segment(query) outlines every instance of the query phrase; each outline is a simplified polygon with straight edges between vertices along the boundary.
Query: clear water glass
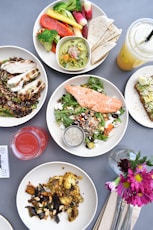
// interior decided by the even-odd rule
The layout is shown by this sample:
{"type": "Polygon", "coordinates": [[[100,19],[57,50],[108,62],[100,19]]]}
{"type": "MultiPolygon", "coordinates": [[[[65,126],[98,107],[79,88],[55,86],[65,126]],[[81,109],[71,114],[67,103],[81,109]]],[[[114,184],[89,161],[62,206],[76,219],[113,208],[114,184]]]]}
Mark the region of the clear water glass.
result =
{"type": "Polygon", "coordinates": [[[126,159],[135,160],[136,156],[136,153],[131,149],[125,146],[119,146],[117,147],[111,151],[111,152],[108,159],[110,167],[112,168],[117,175],[119,175],[121,172],[118,166],[119,161],[122,159],[126,159]]]}

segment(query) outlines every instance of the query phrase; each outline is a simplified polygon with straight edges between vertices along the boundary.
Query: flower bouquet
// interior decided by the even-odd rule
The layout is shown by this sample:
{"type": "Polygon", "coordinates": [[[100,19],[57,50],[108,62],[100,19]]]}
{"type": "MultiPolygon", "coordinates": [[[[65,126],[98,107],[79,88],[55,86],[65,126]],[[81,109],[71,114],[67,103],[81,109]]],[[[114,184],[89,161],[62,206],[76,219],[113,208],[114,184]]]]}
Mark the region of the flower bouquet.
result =
{"type": "Polygon", "coordinates": [[[144,205],[152,202],[153,200],[153,169],[149,171],[148,170],[148,166],[153,166],[153,159],[148,160],[146,156],[145,156],[141,158],[141,155],[139,151],[136,155],[135,159],[130,160],[130,156],[128,159],[122,159],[118,162],[118,166],[120,170],[120,175],[114,181],[105,183],[107,189],[111,190],[111,191],[115,190],[118,194],[120,196],[129,204],[136,206],[142,207],[144,205]]]}

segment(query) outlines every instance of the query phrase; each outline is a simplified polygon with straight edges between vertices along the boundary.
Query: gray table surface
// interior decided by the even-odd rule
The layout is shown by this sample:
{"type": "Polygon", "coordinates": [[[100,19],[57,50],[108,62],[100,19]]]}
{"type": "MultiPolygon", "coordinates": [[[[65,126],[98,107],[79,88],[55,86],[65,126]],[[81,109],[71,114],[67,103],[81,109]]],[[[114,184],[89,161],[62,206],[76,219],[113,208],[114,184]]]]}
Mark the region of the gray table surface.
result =
{"type": "MultiPolygon", "coordinates": [[[[94,182],[97,189],[99,201],[95,218],[87,229],[87,230],[91,230],[100,211],[108,195],[108,191],[104,187],[105,182],[114,178],[115,174],[108,165],[108,157],[109,153],[96,157],[90,158],[81,158],[70,154],[61,149],[53,140],[50,135],[49,144],[44,154],[40,157],[34,160],[28,161],[22,161],[14,157],[9,150],[10,174],[11,174],[9,179],[0,179],[0,213],[6,217],[12,224],[15,230],[26,230],[27,228],[22,222],[17,212],[16,205],[16,194],[18,186],[23,177],[33,168],[38,165],[46,162],[59,160],[60,161],[66,161],[77,165],[87,172],[94,182]]],[[[90,72],[91,73],[106,78],[116,85],[121,91],[123,94],[126,83],[130,76],[135,71],[125,72],[120,71],[116,64],[116,56],[122,44],[128,26],[135,20],[142,17],[152,17],[153,4],[152,0],[121,0],[95,0],[94,3],[104,10],[108,17],[113,18],[117,27],[124,29],[116,47],[111,52],[106,60],[98,67],[90,72]]],[[[0,46],[7,45],[13,45],[20,46],[30,51],[38,57],[33,44],[32,37],[33,26],[38,15],[47,5],[51,3],[51,0],[25,0],[0,0],[0,46]]],[[[48,101],[55,88],[71,76],[54,71],[43,63],[48,76],[49,88],[46,100],[40,112],[32,119],[25,124],[16,127],[6,128],[0,128],[0,145],[8,145],[12,134],[20,128],[26,125],[42,125],[47,131],[46,118],[46,114],[45,113],[48,101]]],[[[137,123],[130,117],[127,130],[123,138],[120,143],[130,147],[137,151],[140,150],[145,155],[150,155],[153,153],[152,146],[152,129],[144,127],[137,123]]],[[[153,229],[153,204],[150,204],[142,208],[140,216],[133,230],[149,230],[153,229]]]]}

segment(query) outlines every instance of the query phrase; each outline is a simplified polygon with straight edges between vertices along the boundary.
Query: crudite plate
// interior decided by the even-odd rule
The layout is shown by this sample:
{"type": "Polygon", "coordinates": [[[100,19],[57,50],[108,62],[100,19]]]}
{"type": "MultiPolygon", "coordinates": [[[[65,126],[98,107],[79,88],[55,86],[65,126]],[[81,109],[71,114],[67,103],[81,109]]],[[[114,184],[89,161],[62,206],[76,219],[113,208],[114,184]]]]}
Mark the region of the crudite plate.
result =
{"type": "MultiPolygon", "coordinates": [[[[48,8],[53,8],[53,7],[57,2],[61,2],[60,1],[57,1],[53,2],[43,9],[39,15],[38,16],[35,22],[33,30],[33,42],[36,50],[38,54],[45,64],[46,64],[53,69],[57,71],[69,74],[73,74],[71,73],[73,72],[65,70],[59,67],[56,61],[56,58],[54,53],[52,52],[46,52],[44,48],[40,43],[37,38],[37,35],[38,31],[41,27],[39,22],[42,15],[46,12],[48,8]]],[[[98,66],[105,60],[108,55],[107,54],[104,58],[95,64],[89,64],[85,69],[78,71],[75,72],[75,74],[88,72],[89,71],[94,69],[98,66]]],[[[96,4],[92,3],[92,8],[93,18],[103,15],[106,15],[104,11],[97,6],[96,4]]]]}

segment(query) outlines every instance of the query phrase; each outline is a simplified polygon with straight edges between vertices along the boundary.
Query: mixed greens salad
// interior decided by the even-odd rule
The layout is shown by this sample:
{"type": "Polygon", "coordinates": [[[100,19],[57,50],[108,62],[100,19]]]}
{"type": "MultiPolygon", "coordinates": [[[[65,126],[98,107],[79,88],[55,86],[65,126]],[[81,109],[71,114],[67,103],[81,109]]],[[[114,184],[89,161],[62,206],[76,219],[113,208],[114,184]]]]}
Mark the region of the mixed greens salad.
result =
{"type": "MultiPolygon", "coordinates": [[[[118,126],[118,125],[121,121],[121,117],[124,112],[125,111],[123,107],[118,111],[114,113],[105,113],[96,112],[92,110],[80,106],[77,101],[71,94],[67,93],[65,93],[58,101],[55,107],[55,117],[57,124],[64,128],[65,128],[72,125],[76,125],[81,126],[85,133],[85,146],[90,149],[94,148],[96,144],[97,140],[105,141],[109,139],[109,135],[112,129],[118,126]]],[[[98,78],[93,77],[91,76],[85,84],[81,85],[82,87],[86,87],[97,91],[101,93],[105,93],[103,82],[98,78]]]]}

